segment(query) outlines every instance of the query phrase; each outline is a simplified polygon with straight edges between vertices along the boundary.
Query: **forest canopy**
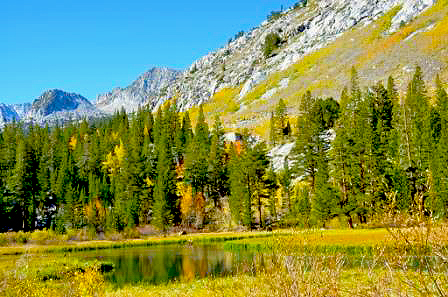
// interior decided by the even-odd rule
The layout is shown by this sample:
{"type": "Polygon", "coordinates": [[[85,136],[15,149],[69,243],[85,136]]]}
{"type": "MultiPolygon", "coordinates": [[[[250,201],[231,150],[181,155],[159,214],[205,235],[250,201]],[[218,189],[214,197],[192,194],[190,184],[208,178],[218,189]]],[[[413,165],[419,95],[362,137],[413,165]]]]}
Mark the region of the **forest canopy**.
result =
{"type": "Polygon", "coordinates": [[[110,230],[123,230],[128,227],[151,224],[163,231],[175,225],[201,227],[208,226],[245,226],[249,228],[276,225],[323,226],[334,217],[344,218],[350,227],[386,216],[403,213],[440,218],[447,216],[448,196],[448,98],[440,80],[436,81],[437,90],[433,99],[428,95],[421,70],[418,66],[405,94],[401,99],[391,76],[385,85],[381,82],[364,90],[359,85],[356,70],[352,70],[350,88],[343,89],[339,100],[315,97],[307,91],[301,99],[297,123],[291,125],[283,99],[272,113],[269,143],[255,141],[246,131],[232,142],[226,139],[221,118],[207,119],[201,108],[194,128],[188,112],[178,112],[175,102],[168,102],[155,113],[143,108],[129,116],[122,110],[110,118],[89,122],[71,123],[63,127],[41,127],[16,123],[9,124],[0,133],[0,231],[51,228],[62,233],[69,229],[87,228],[95,232],[110,230]],[[275,173],[267,153],[271,146],[294,142],[293,152],[286,158],[283,170],[275,173]]]}

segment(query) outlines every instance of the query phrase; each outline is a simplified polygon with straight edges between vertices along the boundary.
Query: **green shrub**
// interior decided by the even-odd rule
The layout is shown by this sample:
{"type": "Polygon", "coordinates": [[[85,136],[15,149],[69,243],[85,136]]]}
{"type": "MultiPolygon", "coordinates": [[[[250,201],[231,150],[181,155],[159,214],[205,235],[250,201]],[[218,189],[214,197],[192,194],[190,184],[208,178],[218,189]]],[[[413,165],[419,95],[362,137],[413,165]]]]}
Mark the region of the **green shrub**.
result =
{"type": "Polygon", "coordinates": [[[281,17],[281,11],[272,11],[268,16],[268,18],[267,16],[268,21],[272,21],[277,19],[281,17]]]}
{"type": "Polygon", "coordinates": [[[298,1],[294,6],[294,9],[299,8],[306,7],[308,2],[307,0],[302,0],[298,1]]]}
{"type": "Polygon", "coordinates": [[[0,246],[4,246],[8,245],[9,242],[7,237],[6,234],[2,233],[0,233],[0,246]]]}
{"type": "Polygon", "coordinates": [[[133,239],[140,238],[140,233],[136,228],[132,228],[128,227],[124,229],[123,236],[127,239],[133,239]]]}
{"type": "Polygon", "coordinates": [[[36,230],[33,232],[29,234],[29,239],[34,243],[41,244],[45,244],[49,242],[47,241],[56,241],[61,239],[62,237],[57,234],[53,231],[44,229],[45,230],[36,230]]]}
{"type": "Polygon", "coordinates": [[[272,52],[276,50],[279,46],[281,42],[280,36],[276,33],[269,33],[265,38],[265,42],[263,47],[263,51],[265,58],[269,58],[272,54],[272,52]]]}
{"type": "Polygon", "coordinates": [[[29,240],[30,235],[29,233],[25,233],[22,231],[20,231],[15,234],[15,236],[14,241],[19,244],[24,244],[28,242],[29,240]]]}

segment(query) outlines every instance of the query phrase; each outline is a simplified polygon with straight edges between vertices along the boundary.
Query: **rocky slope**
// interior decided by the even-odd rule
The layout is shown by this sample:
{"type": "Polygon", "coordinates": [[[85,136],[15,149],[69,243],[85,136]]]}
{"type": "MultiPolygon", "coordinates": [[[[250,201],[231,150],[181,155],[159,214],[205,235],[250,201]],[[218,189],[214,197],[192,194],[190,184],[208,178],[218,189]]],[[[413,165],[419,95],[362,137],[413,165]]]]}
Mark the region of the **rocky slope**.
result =
{"type": "Polygon", "coordinates": [[[65,92],[61,90],[53,89],[45,92],[30,104],[29,103],[12,105],[0,104],[0,128],[14,120],[23,122],[27,124],[31,123],[41,125],[50,124],[48,125],[61,124],[72,120],[91,119],[104,116],[104,113],[97,109],[89,100],[78,94],[65,92]]]}
{"type": "MultiPolygon", "coordinates": [[[[45,92],[31,104],[12,105],[0,104],[0,128],[14,120],[18,121],[21,120],[27,123],[34,123],[42,125],[49,124],[62,123],[73,120],[79,120],[84,118],[91,119],[101,117],[123,108],[128,112],[136,111],[138,107],[148,104],[159,104],[167,99],[166,88],[176,80],[183,72],[166,68],[153,68],[142,75],[127,88],[117,88],[110,92],[105,94],[99,95],[94,106],[89,100],[78,94],[65,92],[61,90],[54,89],[45,92]],[[151,100],[155,98],[159,98],[156,100],[151,100]]],[[[155,109],[156,105],[150,105],[155,109]]]]}
{"type": "MultiPolygon", "coordinates": [[[[292,110],[305,90],[309,88],[315,95],[339,97],[340,89],[349,81],[349,69],[356,64],[363,85],[369,85],[392,74],[396,79],[399,89],[403,90],[416,64],[421,65],[428,81],[432,80],[437,73],[441,74],[442,81],[448,80],[448,63],[446,59],[448,42],[448,7],[446,0],[360,0],[356,1],[334,0],[308,0],[306,6],[299,5],[281,13],[248,32],[242,34],[221,48],[199,59],[183,72],[166,68],[154,68],[145,73],[129,86],[125,88],[117,88],[108,93],[98,96],[94,106],[71,95],[45,94],[31,108],[0,105],[0,124],[19,118],[42,123],[46,121],[62,121],[109,114],[122,108],[129,112],[135,111],[139,106],[148,105],[154,110],[169,98],[177,98],[178,106],[184,110],[208,101],[215,96],[224,102],[214,102],[215,106],[232,104],[233,119],[228,120],[238,127],[261,127],[265,122],[278,98],[284,98],[292,110]],[[266,35],[276,33],[280,39],[279,46],[267,58],[263,51],[266,35]],[[45,104],[48,95],[55,104],[45,104]],[[219,91],[232,90],[228,95],[219,91]],[[66,103],[67,109],[61,108],[66,103]]],[[[227,110],[221,107],[220,112],[227,110]]]]}
{"type": "Polygon", "coordinates": [[[10,123],[14,121],[20,121],[31,108],[31,104],[28,103],[24,104],[15,104],[11,105],[0,103],[0,129],[4,127],[7,123],[10,123]]]}
{"type": "MultiPolygon", "coordinates": [[[[355,27],[365,27],[395,7],[400,8],[393,18],[387,33],[391,34],[418,15],[423,11],[434,4],[435,0],[362,0],[356,1],[334,0],[322,0],[320,1],[309,1],[306,7],[298,7],[284,12],[275,20],[267,21],[216,51],[209,54],[195,62],[191,66],[175,83],[167,88],[167,94],[171,96],[179,93],[178,104],[185,109],[209,100],[211,96],[219,90],[228,87],[241,87],[239,98],[243,98],[257,85],[267,79],[270,74],[284,70],[298,62],[306,55],[328,46],[344,33],[355,27]],[[280,48],[270,57],[266,59],[263,54],[263,47],[266,35],[270,33],[278,34],[282,42],[280,48]]],[[[286,88],[290,82],[287,77],[277,88],[286,88]]],[[[278,90],[276,89],[265,95],[268,99],[278,90]]],[[[156,106],[157,102],[152,101],[151,105],[156,106]]],[[[163,98],[154,99],[163,101],[163,98]]]]}
{"type": "MultiPolygon", "coordinates": [[[[131,85],[125,89],[118,88],[109,93],[98,96],[96,104],[99,109],[109,113],[124,107],[128,112],[135,111],[139,106],[147,104],[155,110],[161,103],[170,98],[177,98],[178,106],[184,110],[208,101],[219,91],[228,88],[238,88],[237,99],[245,109],[244,102],[257,86],[269,80],[270,76],[283,72],[305,59],[309,55],[328,48],[343,36],[354,30],[369,31],[375,29],[375,21],[393,11],[386,29],[380,32],[383,36],[390,36],[401,29],[434,4],[437,0],[362,0],[356,1],[334,0],[309,0],[307,6],[299,5],[286,11],[246,33],[240,35],[223,47],[197,60],[185,72],[155,68],[142,75],[131,85]],[[266,35],[276,33],[281,39],[279,48],[266,58],[263,51],[266,35]]],[[[268,100],[294,85],[290,73],[268,87],[256,98],[268,100]]],[[[337,59],[339,63],[348,69],[359,62],[351,58],[360,56],[359,44],[356,39],[352,45],[343,45],[344,50],[337,59]]],[[[374,66],[375,73],[369,75],[372,81],[383,79],[383,75],[398,74],[391,69],[400,65],[397,60],[382,68],[374,66]]],[[[315,81],[304,79],[304,83],[296,88],[317,84],[321,81],[329,80],[331,76],[331,69],[322,73],[313,73],[315,81]]],[[[334,90],[329,89],[326,85],[318,90],[328,95],[335,95],[334,90]]],[[[347,80],[338,68],[339,81],[347,80]]],[[[420,32],[431,30],[434,26],[422,28],[420,32]]],[[[307,69],[313,72],[313,64],[307,69]]],[[[297,1],[301,5],[305,1],[297,1]]],[[[419,62],[418,57],[414,63],[419,62]]]]}
{"type": "Polygon", "coordinates": [[[97,118],[105,115],[95,107],[87,98],[75,93],[68,93],[64,91],[56,89],[52,89],[45,92],[33,102],[31,109],[21,118],[26,122],[31,122],[42,125],[47,123],[49,124],[62,123],[74,120],[80,120],[84,118],[89,119],[97,118]]]}
{"type": "Polygon", "coordinates": [[[141,76],[129,86],[125,88],[117,88],[108,93],[99,95],[96,101],[96,106],[101,110],[107,113],[111,113],[117,110],[121,110],[123,108],[128,112],[136,111],[139,107],[149,103],[153,108],[160,102],[166,99],[166,89],[175,81],[179,78],[182,72],[166,68],[152,68],[141,76]]]}
{"type": "Polygon", "coordinates": [[[13,105],[8,105],[1,103],[0,104],[0,128],[4,127],[4,125],[15,120],[19,120],[20,118],[15,110],[12,106],[13,105]]]}

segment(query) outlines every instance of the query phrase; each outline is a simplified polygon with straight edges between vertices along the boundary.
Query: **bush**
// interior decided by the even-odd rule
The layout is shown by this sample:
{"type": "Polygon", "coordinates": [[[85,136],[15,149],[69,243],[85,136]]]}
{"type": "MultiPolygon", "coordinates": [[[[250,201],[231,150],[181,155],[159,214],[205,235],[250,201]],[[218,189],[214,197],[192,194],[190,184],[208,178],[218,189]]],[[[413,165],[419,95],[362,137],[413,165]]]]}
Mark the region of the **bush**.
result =
{"type": "Polygon", "coordinates": [[[127,239],[136,239],[140,238],[140,233],[136,228],[132,228],[128,227],[124,229],[123,236],[127,239]]]}
{"type": "Polygon", "coordinates": [[[267,16],[268,21],[272,21],[277,19],[281,17],[281,11],[272,11],[268,17],[267,16]]]}
{"type": "Polygon", "coordinates": [[[29,240],[30,235],[29,233],[25,233],[22,231],[20,231],[15,234],[15,236],[14,241],[19,244],[24,244],[28,242],[29,240]]]}
{"type": "Polygon", "coordinates": [[[63,237],[62,236],[58,236],[54,231],[50,230],[44,230],[37,230],[29,234],[30,240],[34,243],[40,244],[42,245],[48,243],[48,241],[56,241],[63,237]]]}
{"type": "Polygon", "coordinates": [[[4,246],[8,245],[9,242],[7,237],[6,234],[2,233],[0,233],[0,246],[4,246]]]}
{"type": "Polygon", "coordinates": [[[307,6],[307,2],[309,1],[306,0],[302,0],[298,1],[294,6],[294,9],[299,8],[305,7],[307,6]]]}
{"type": "Polygon", "coordinates": [[[281,42],[280,36],[276,33],[269,33],[265,38],[265,42],[263,47],[263,51],[265,58],[269,58],[272,54],[272,52],[276,50],[279,46],[281,42]]]}

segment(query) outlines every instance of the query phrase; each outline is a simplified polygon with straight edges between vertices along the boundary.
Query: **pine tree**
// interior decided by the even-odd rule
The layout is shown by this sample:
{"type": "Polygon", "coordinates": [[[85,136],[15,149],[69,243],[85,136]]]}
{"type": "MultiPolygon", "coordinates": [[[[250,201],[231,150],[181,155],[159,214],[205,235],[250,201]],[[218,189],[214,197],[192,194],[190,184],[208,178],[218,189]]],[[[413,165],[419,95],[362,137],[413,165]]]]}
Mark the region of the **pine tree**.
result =
{"type": "Polygon", "coordinates": [[[16,163],[11,176],[8,182],[8,187],[13,195],[14,199],[20,208],[21,214],[20,220],[21,224],[21,228],[25,231],[29,231],[34,229],[35,225],[37,202],[37,196],[39,192],[39,185],[37,177],[38,165],[36,158],[35,153],[30,145],[23,135],[19,135],[18,143],[16,153],[16,163]]]}
{"type": "Polygon", "coordinates": [[[243,176],[241,168],[241,157],[237,151],[235,145],[232,144],[230,157],[229,170],[230,195],[229,200],[229,205],[231,213],[233,219],[236,224],[241,224],[242,220],[242,205],[243,197],[247,196],[247,189],[243,183],[243,176]]]}
{"type": "Polygon", "coordinates": [[[277,204],[276,197],[275,193],[278,188],[277,177],[276,173],[274,171],[272,164],[271,164],[270,168],[267,172],[264,180],[267,191],[267,195],[269,199],[268,203],[268,207],[270,215],[270,221],[271,223],[277,220],[278,213],[277,208],[277,204]]]}
{"type": "Polygon", "coordinates": [[[277,144],[278,140],[276,128],[276,118],[274,114],[274,112],[271,112],[270,122],[270,126],[269,137],[270,143],[273,147],[274,146],[277,144]]]}
{"type": "Polygon", "coordinates": [[[292,177],[291,172],[289,166],[288,157],[285,157],[283,166],[283,170],[280,175],[279,178],[280,186],[281,184],[284,194],[283,205],[283,212],[286,213],[291,211],[291,199],[290,195],[291,189],[292,177]]]}
{"type": "Polygon", "coordinates": [[[247,142],[247,134],[244,138],[243,148],[239,156],[234,149],[231,157],[230,178],[230,193],[231,191],[230,204],[232,214],[238,224],[239,221],[245,226],[252,227],[254,223],[253,206],[256,206],[260,225],[263,225],[264,218],[263,217],[262,207],[267,203],[263,201],[268,197],[268,186],[270,186],[270,181],[265,176],[269,167],[269,161],[266,156],[266,148],[264,143],[253,145],[247,142]]]}
{"type": "Polygon", "coordinates": [[[412,80],[409,84],[407,94],[405,98],[403,109],[403,143],[405,147],[406,156],[404,159],[410,187],[411,200],[415,210],[422,214],[425,212],[425,208],[428,186],[427,182],[428,180],[427,171],[429,167],[431,151],[431,145],[429,139],[431,139],[430,118],[430,107],[429,100],[426,93],[426,88],[423,79],[423,75],[419,66],[417,66],[412,80]]]}
{"type": "MultiPolygon", "coordinates": [[[[187,153],[185,157],[185,180],[192,188],[194,197],[199,199],[194,201],[195,209],[202,210],[201,204],[203,203],[202,199],[207,197],[206,190],[208,182],[208,164],[210,152],[209,135],[208,125],[206,122],[201,105],[199,112],[197,123],[195,129],[195,133],[192,141],[188,147],[187,153]]],[[[196,212],[197,225],[200,226],[204,218],[204,213],[201,212],[196,212]]]]}
{"type": "Polygon", "coordinates": [[[329,180],[329,176],[328,161],[324,155],[320,155],[317,162],[316,185],[316,189],[311,201],[311,214],[313,218],[317,224],[322,224],[325,228],[326,221],[337,215],[338,215],[338,210],[337,203],[339,199],[337,191],[330,186],[329,180]]]}
{"type": "Polygon", "coordinates": [[[294,170],[296,175],[300,176],[309,177],[312,191],[314,192],[315,188],[316,160],[316,155],[315,142],[319,138],[315,138],[313,130],[315,130],[313,126],[312,113],[313,106],[316,104],[316,100],[308,90],[304,96],[303,96],[300,107],[300,114],[297,121],[297,126],[298,128],[295,146],[292,153],[292,157],[295,162],[295,166],[294,170]]]}
{"type": "Polygon", "coordinates": [[[387,195],[395,195],[392,190],[394,186],[392,177],[395,173],[394,163],[392,161],[397,154],[393,149],[397,149],[397,146],[393,144],[396,140],[396,133],[394,130],[394,118],[395,104],[394,99],[389,96],[394,94],[387,91],[380,82],[369,93],[369,100],[371,107],[371,118],[370,131],[372,145],[368,147],[372,148],[371,149],[369,161],[369,178],[368,191],[372,199],[371,206],[377,208],[383,207],[381,204],[388,200],[387,195]]]}
{"type": "Polygon", "coordinates": [[[225,153],[224,132],[222,124],[218,116],[216,116],[215,121],[213,126],[209,159],[208,160],[208,181],[210,196],[214,203],[215,208],[216,207],[220,206],[220,198],[225,196],[228,192],[228,170],[225,158],[225,153]]]}
{"type": "Polygon", "coordinates": [[[435,110],[440,118],[440,128],[438,141],[435,145],[435,149],[433,153],[431,168],[433,172],[434,187],[432,195],[432,200],[429,207],[432,212],[436,215],[445,217],[448,215],[447,211],[448,203],[448,183],[446,179],[448,172],[446,165],[448,161],[448,96],[438,76],[436,78],[436,101],[435,110]]]}
{"type": "Polygon", "coordinates": [[[156,148],[158,157],[156,170],[157,174],[154,191],[153,220],[152,219],[153,224],[161,230],[166,231],[168,227],[177,222],[180,222],[179,202],[176,193],[176,180],[175,164],[173,159],[171,143],[169,139],[170,137],[169,107],[162,113],[159,114],[156,122],[159,126],[160,134],[157,138],[156,148]]]}
{"type": "Polygon", "coordinates": [[[288,123],[287,108],[285,103],[283,99],[280,99],[276,107],[275,114],[275,133],[278,139],[282,142],[284,141],[286,136],[288,136],[288,134],[286,130],[287,128],[288,123]]]}

